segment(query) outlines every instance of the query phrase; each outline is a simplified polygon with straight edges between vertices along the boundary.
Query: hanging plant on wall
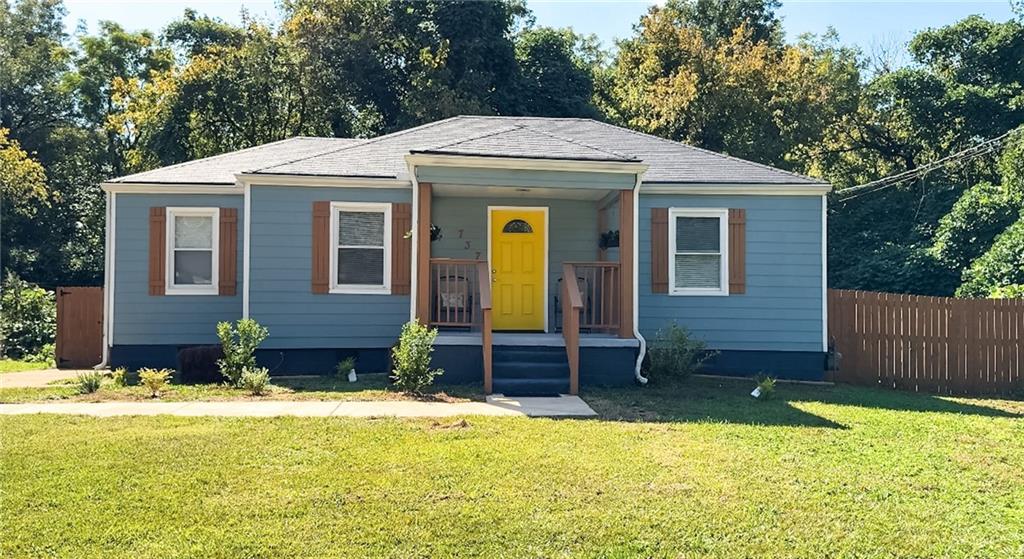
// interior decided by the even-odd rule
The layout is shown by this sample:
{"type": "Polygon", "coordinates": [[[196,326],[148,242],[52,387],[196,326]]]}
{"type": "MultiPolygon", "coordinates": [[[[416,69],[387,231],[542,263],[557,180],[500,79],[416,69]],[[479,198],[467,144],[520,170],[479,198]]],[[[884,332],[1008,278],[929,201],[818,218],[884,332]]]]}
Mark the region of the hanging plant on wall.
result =
{"type": "Polygon", "coordinates": [[[611,230],[600,235],[599,244],[599,248],[603,250],[610,248],[619,247],[620,241],[620,234],[618,230],[611,230]]]}
{"type": "MultiPolygon", "coordinates": [[[[439,240],[443,237],[441,228],[435,224],[431,224],[430,229],[430,238],[431,242],[439,240]]],[[[404,238],[409,239],[413,238],[413,231],[409,229],[404,236],[404,238]]]]}

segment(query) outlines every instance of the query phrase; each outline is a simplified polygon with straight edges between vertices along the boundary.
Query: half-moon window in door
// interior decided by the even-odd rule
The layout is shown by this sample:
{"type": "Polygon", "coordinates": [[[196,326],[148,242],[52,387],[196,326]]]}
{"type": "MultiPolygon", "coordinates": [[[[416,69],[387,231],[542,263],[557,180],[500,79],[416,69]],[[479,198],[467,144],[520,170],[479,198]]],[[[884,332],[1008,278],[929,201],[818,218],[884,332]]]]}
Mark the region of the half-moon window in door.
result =
{"type": "Polygon", "coordinates": [[[532,233],[533,230],[529,223],[520,219],[513,219],[505,224],[502,231],[504,233],[532,233]]]}

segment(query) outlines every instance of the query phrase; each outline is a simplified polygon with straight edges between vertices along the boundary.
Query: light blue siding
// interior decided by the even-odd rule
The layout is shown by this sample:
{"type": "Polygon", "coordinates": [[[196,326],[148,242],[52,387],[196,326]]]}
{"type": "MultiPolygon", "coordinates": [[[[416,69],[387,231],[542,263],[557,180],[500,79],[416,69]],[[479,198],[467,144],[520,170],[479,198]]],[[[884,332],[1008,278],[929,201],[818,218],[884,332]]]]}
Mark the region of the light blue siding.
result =
{"type": "Polygon", "coordinates": [[[635,183],[635,175],[626,173],[591,172],[579,171],[552,171],[509,169],[495,169],[452,167],[416,166],[417,179],[421,182],[464,185],[539,188],[592,189],[607,190],[632,189],[635,183]]]}
{"type": "Polygon", "coordinates": [[[243,199],[242,195],[190,195],[116,194],[114,306],[114,332],[112,345],[182,345],[216,343],[215,323],[226,320],[236,320],[242,316],[243,255],[242,248],[243,230],[242,215],[243,199]],[[149,208],[168,206],[205,207],[225,207],[238,209],[238,232],[237,265],[238,275],[235,296],[205,296],[183,295],[153,296],[148,295],[149,261],[149,208]]]}
{"type": "Polygon", "coordinates": [[[411,189],[401,189],[251,186],[250,194],[251,244],[250,263],[252,278],[250,285],[250,316],[266,326],[271,334],[263,346],[272,349],[303,348],[362,348],[389,347],[396,341],[402,324],[408,320],[410,313],[410,297],[405,295],[349,294],[313,294],[311,289],[312,271],[312,206],[315,201],[378,202],[411,202],[411,189]]]}
{"type": "Polygon", "coordinates": [[[822,265],[821,197],[808,196],[728,196],[644,195],[641,187],[639,222],[639,322],[643,335],[650,340],[659,329],[675,321],[689,329],[714,349],[733,350],[822,351],[822,265]],[[674,296],[651,293],[650,215],[653,207],[746,208],[746,294],[725,296],[674,296]]]}
{"type": "Polygon", "coordinates": [[[562,273],[562,263],[568,261],[596,261],[598,256],[597,203],[592,201],[549,199],[487,199],[435,196],[432,201],[432,222],[441,227],[443,237],[430,245],[432,257],[453,258],[488,259],[488,206],[525,206],[549,208],[549,226],[548,295],[546,303],[549,314],[549,324],[552,319],[553,298],[557,291],[557,283],[562,273]]]}

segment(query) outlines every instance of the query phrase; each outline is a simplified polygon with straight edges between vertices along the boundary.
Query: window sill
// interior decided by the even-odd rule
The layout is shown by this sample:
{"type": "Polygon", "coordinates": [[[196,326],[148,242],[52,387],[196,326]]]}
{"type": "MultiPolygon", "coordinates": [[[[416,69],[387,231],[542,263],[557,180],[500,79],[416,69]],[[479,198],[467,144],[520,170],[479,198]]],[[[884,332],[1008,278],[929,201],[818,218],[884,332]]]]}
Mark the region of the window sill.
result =
{"type": "Polygon", "coordinates": [[[728,296],[729,294],[727,290],[674,290],[667,293],[671,296],[728,296]]]}
{"type": "Polygon", "coordinates": [[[196,296],[215,296],[219,295],[218,289],[214,288],[212,289],[208,288],[196,289],[177,287],[179,288],[166,288],[164,295],[171,296],[185,295],[196,296]]]}
{"type": "Polygon", "coordinates": [[[390,287],[372,286],[334,286],[329,289],[329,294],[360,294],[364,295],[368,294],[375,295],[390,295],[391,293],[390,287]]]}

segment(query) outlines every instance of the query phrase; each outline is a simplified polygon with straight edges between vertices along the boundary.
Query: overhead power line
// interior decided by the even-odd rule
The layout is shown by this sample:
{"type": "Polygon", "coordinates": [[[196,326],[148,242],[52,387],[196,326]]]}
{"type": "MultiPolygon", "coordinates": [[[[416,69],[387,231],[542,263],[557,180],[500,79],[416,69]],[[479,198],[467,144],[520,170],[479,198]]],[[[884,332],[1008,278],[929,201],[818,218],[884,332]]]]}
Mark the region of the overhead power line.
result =
{"type": "Polygon", "coordinates": [[[988,154],[999,148],[1003,141],[1018,129],[1014,128],[1000,135],[958,152],[951,154],[922,166],[873,181],[838,191],[837,196],[843,199],[850,199],[866,193],[873,192],[923,177],[930,172],[957,162],[972,159],[979,156],[988,154]]]}

